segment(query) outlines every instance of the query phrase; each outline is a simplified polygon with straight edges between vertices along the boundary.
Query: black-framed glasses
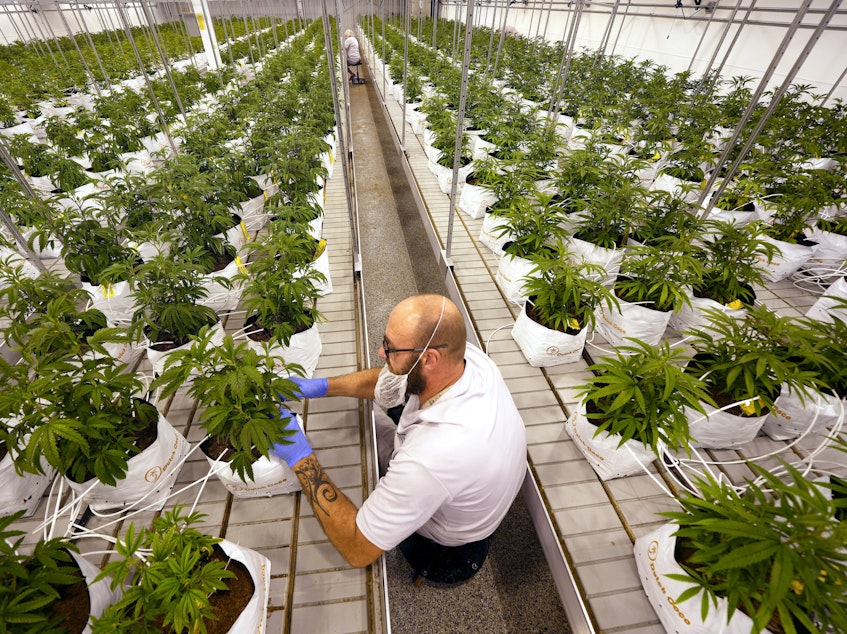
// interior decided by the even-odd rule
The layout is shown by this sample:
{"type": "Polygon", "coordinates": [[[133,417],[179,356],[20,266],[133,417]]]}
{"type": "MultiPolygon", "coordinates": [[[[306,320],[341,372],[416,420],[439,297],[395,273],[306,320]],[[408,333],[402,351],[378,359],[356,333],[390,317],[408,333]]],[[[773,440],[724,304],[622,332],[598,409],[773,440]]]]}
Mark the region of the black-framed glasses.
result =
{"type": "Polygon", "coordinates": [[[386,359],[389,359],[391,353],[416,352],[422,352],[431,349],[443,349],[448,347],[448,344],[444,343],[445,344],[430,345],[423,347],[402,349],[389,347],[387,339],[384,336],[382,344],[382,348],[385,354],[386,359]]]}

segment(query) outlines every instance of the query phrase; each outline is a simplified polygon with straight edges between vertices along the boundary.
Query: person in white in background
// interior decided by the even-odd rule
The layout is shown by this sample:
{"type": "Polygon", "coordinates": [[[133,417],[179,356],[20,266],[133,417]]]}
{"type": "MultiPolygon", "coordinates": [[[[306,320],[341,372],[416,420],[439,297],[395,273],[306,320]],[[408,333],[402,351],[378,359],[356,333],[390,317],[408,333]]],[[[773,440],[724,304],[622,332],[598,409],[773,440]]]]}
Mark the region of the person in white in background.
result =
{"type": "Polygon", "coordinates": [[[361,60],[359,52],[359,47],[358,42],[354,35],[353,31],[348,29],[344,34],[344,48],[347,61],[349,79],[352,80],[355,75],[355,71],[351,68],[361,64],[361,60]]]}
{"type": "MultiPolygon", "coordinates": [[[[286,443],[277,444],[272,451],[290,465],[303,486],[303,492],[333,545],[353,567],[367,566],[385,552],[398,546],[416,573],[416,578],[446,583],[463,582],[477,573],[487,556],[491,536],[504,518],[522,485],[526,472],[526,436],[523,422],[496,364],[480,348],[466,342],[465,323],[459,310],[450,300],[439,295],[418,295],[399,302],[390,315],[379,355],[386,359],[385,366],[336,377],[307,379],[293,377],[301,397],[343,396],[374,399],[385,408],[404,405],[396,428],[384,413],[381,420],[393,430],[393,449],[384,475],[359,510],[327,477],[299,426],[286,443]]],[[[279,417],[286,422],[292,415],[282,406],[279,417]]]]}

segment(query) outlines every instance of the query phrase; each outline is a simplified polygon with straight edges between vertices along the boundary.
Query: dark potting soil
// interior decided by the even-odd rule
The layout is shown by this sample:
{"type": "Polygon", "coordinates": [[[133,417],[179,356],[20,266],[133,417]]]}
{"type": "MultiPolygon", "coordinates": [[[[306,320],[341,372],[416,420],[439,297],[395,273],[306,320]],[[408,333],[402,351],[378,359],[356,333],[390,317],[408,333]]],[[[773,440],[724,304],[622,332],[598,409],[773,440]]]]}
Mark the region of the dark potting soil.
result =
{"type": "MultiPolygon", "coordinates": [[[[531,302],[527,302],[526,307],[526,312],[528,317],[533,321],[543,326],[552,330],[559,330],[550,327],[541,320],[537,313],[535,306],[531,302]]],[[[580,329],[575,329],[568,327],[564,332],[570,335],[577,335],[580,331],[580,329]]]]}
{"type": "Polygon", "coordinates": [[[69,634],[78,634],[83,631],[87,623],[91,609],[87,584],[75,561],[68,565],[76,565],[79,580],[75,583],[58,587],[59,598],[50,607],[52,616],[60,618],[59,626],[65,628],[69,634]]]}

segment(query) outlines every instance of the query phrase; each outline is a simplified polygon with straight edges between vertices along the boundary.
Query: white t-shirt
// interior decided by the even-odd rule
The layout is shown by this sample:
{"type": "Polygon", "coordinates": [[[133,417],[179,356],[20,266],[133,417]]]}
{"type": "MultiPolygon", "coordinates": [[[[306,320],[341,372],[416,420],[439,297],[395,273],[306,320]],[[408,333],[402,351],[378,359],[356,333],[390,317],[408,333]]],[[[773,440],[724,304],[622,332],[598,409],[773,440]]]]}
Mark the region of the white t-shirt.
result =
{"type": "Polygon", "coordinates": [[[347,61],[350,64],[354,64],[360,62],[360,57],[358,43],[355,37],[351,36],[345,40],[344,45],[347,61]]]}
{"type": "Polygon", "coordinates": [[[397,429],[394,454],[383,477],[359,510],[356,521],[359,529],[368,540],[384,551],[389,551],[415,531],[445,546],[455,546],[479,540],[491,535],[504,518],[520,488],[526,472],[526,441],[524,424],[497,366],[478,348],[468,344],[465,355],[466,367],[461,377],[431,406],[421,411],[418,396],[412,396],[407,403],[397,429]]]}

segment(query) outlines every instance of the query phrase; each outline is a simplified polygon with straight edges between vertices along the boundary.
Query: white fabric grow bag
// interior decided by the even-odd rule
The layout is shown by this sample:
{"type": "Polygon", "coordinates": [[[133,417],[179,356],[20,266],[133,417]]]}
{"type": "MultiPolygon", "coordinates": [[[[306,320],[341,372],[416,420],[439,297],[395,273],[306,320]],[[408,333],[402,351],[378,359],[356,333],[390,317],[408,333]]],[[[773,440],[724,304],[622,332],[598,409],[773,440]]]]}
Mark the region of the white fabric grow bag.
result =
{"type": "MultiPolygon", "coordinates": [[[[161,375],[164,369],[165,362],[168,355],[175,350],[185,349],[191,346],[193,342],[189,342],[171,350],[159,351],[155,350],[151,347],[147,347],[147,355],[148,359],[151,364],[156,375],[161,375]]],[[[222,344],[225,335],[223,327],[219,321],[212,327],[213,333],[210,342],[212,346],[218,346],[222,344]]]]}
{"type": "Polygon", "coordinates": [[[535,265],[532,261],[525,258],[505,253],[499,262],[496,277],[497,282],[509,302],[520,305],[524,303],[527,297],[524,287],[526,278],[531,277],[531,273],[535,265]]]}
{"type": "Polygon", "coordinates": [[[506,243],[514,239],[512,234],[500,235],[507,227],[505,218],[487,212],[484,217],[480,232],[479,238],[482,243],[493,251],[497,256],[504,256],[503,248],[506,243]]]}
{"type": "Polygon", "coordinates": [[[669,192],[675,196],[682,198],[688,202],[697,202],[702,190],[702,185],[698,186],[695,182],[693,189],[688,187],[692,184],[665,173],[660,173],[656,175],[650,189],[651,191],[656,190],[663,190],[669,192]]]}
{"type": "MultiPolygon", "coordinates": [[[[0,246],[0,260],[9,262],[12,266],[20,269],[20,274],[31,279],[37,278],[40,274],[39,270],[28,260],[12,249],[4,246],[0,246]]],[[[0,282],[0,288],[6,288],[5,282],[0,282]]]]}
{"type": "Polygon", "coordinates": [[[458,205],[459,210],[465,213],[475,219],[482,218],[485,214],[486,209],[498,200],[497,195],[491,190],[486,187],[467,184],[466,182],[461,189],[458,205]]]}
{"type": "MultiPolygon", "coordinates": [[[[274,495],[290,493],[301,490],[299,481],[294,473],[285,462],[270,452],[267,457],[261,457],[252,464],[254,479],[245,483],[231,468],[227,461],[218,462],[214,459],[206,456],[208,462],[215,474],[228,491],[238,498],[270,497],[274,495]]],[[[302,421],[299,415],[293,415],[301,429],[303,429],[302,421]]]]}
{"type": "Polygon", "coordinates": [[[240,215],[249,240],[249,235],[261,230],[268,223],[270,216],[264,210],[267,194],[263,194],[246,201],[239,203],[240,211],[240,215]]]}
{"type": "Polygon", "coordinates": [[[824,231],[814,228],[806,232],[809,240],[817,243],[813,248],[812,257],[801,267],[803,271],[824,277],[836,275],[838,271],[845,271],[847,258],[847,237],[836,233],[824,231]]]}
{"type": "MultiPolygon", "coordinates": [[[[44,244],[41,237],[34,238],[31,249],[42,259],[52,259],[61,256],[61,242],[56,238],[51,236],[44,244]]],[[[21,234],[26,240],[28,244],[36,230],[35,228],[25,227],[20,227],[21,234]]]]}
{"type": "Polygon", "coordinates": [[[595,309],[596,321],[596,330],[613,346],[632,345],[627,339],[637,339],[654,346],[659,344],[665,332],[672,313],[668,311],[658,311],[639,304],[618,300],[620,310],[611,309],[601,304],[595,309]]]}
{"type": "Polygon", "coordinates": [[[635,440],[630,440],[620,446],[621,436],[617,434],[613,435],[603,432],[595,436],[598,428],[586,419],[584,403],[580,403],[577,410],[573,412],[565,424],[567,433],[602,481],[644,472],[644,468],[651,464],[656,457],[652,450],[635,440]]]}
{"type": "MultiPolygon", "coordinates": [[[[260,342],[247,338],[248,346],[261,354],[267,349],[274,356],[281,357],[285,364],[297,364],[303,367],[306,377],[311,379],[319,361],[322,350],[322,344],[317,324],[313,324],[311,328],[292,336],[287,346],[269,342],[260,342]]],[[[274,366],[279,370],[283,367],[282,362],[277,361],[274,366]]]]}
{"type": "Polygon", "coordinates": [[[577,238],[571,237],[569,241],[570,250],[575,256],[576,263],[585,262],[589,262],[601,266],[606,272],[605,278],[600,282],[606,285],[613,283],[618,275],[623,256],[623,249],[610,249],[598,246],[577,238]]]}
{"type": "Polygon", "coordinates": [[[20,475],[16,473],[11,454],[7,453],[0,462],[0,515],[8,515],[23,509],[26,517],[31,516],[36,510],[46,489],[51,483],[55,475],[55,470],[41,461],[45,469],[45,475],[39,474],[24,473],[20,475]]]}
{"type": "Polygon", "coordinates": [[[729,449],[741,446],[755,438],[767,418],[767,414],[759,416],[740,416],[719,410],[706,403],[702,403],[706,416],[688,407],[683,407],[689,424],[689,431],[692,439],[691,446],[699,448],[716,449],[729,449]]]}
{"type": "Polygon", "coordinates": [[[780,250],[771,261],[762,262],[765,278],[771,282],[778,282],[797,272],[813,255],[814,247],[791,243],[773,239],[763,235],[762,240],[776,246],[780,250]]]}
{"type": "MultiPolygon", "coordinates": [[[[731,620],[727,620],[728,608],[726,599],[719,598],[716,606],[711,604],[705,620],[700,618],[702,595],[698,594],[682,603],[677,603],[676,599],[686,590],[691,588],[692,584],[672,579],[668,575],[687,575],[684,569],[675,561],[674,554],[677,526],[671,522],[637,539],[634,546],[635,561],[644,591],[668,634],[750,634],[753,628],[752,620],[740,610],[735,611],[731,620]]],[[[769,630],[765,629],[762,634],[770,634],[769,630]]]]}
{"type": "Polygon", "coordinates": [[[240,300],[242,292],[242,285],[233,281],[236,276],[245,269],[240,257],[236,258],[220,271],[205,276],[203,283],[208,295],[197,303],[206,306],[217,312],[225,312],[235,310],[240,300]],[[230,287],[226,286],[215,278],[222,278],[230,280],[230,287]]]}
{"type": "Polygon", "coordinates": [[[331,293],[333,289],[330,271],[330,267],[328,251],[328,245],[322,253],[311,265],[314,270],[321,273],[325,276],[325,281],[316,283],[316,288],[322,297],[331,293]]]}
{"type": "Polygon", "coordinates": [[[838,299],[847,300],[847,282],[844,277],[840,277],[833,283],[829,287],[825,293],[820,297],[816,301],[809,309],[806,314],[806,317],[817,320],[831,322],[836,316],[847,322],[847,304],[838,302],[838,299]]]}
{"type": "MultiPolygon", "coordinates": [[[[444,193],[449,195],[451,193],[453,180],[453,171],[452,167],[446,167],[441,165],[434,161],[430,160],[428,166],[431,172],[436,175],[440,190],[444,193]]],[[[459,168],[457,175],[457,190],[461,190],[469,173],[473,170],[473,163],[469,164],[459,168]]]]}
{"type": "MultiPolygon", "coordinates": [[[[680,333],[690,330],[703,328],[712,322],[707,312],[711,309],[723,311],[735,319],[742,319],[746,313],[746,308],[732,309],[709,298],[701,298],[689,296],[691,306],[683,305],[678,312],[670,314],[669,326],[680,333]]],[[[720,337],[718,333],[711,333],[714,338],[720,337]]]]}
{"type": "Polygon", "coordinates": [[[773,408],[767,416],[762,427],[762,431],[774,440],[787,440],[795,438],[806,432],[811,426],[812,432],[823,432],[837,422],[843,414],[844,402],[837,396],[821,393],[807,397],[804,402],[798,396],[783,385],[780,395],[776,400],[773,408]]]}
{"type": "Polygon", "coordinates": [[[516,320],[511,333],[513,338],[518,344],[525,357],[532,367],[549,367],[576,362],[580,359],[584,348],[586,336],[586,329],[582,329],[578,334],[573,335],[550,329],[532,320],[526,313],[525,304],[516,320]]]}
{"type": "Polygon", "coordinates": [[[110,326],[124,325],[131,320],[133,312],[134,296],[128,282],[123,281],[113,284],[105,284],[95,285],[85,282],[81,283],[82,289],[86,291],[91,299],[91,307],[101,311],[107,319],[110,326]]]}
{"type": "Polygon", "coordinates": [[[271,563],[269,559],[256,551],[239,545],[227,540],[223,540],[218,544],[231,559],[241,562],[247,568],[253,581],[255,588],[252,597],[228,632],[228,634],[262,634],[266,632],[267,610],[269,599],[271,567],[271,563]]]}
{"type": "Polygon", "coordinates": [[[178,475],[183,459],[190,448],[184,437],[159,413],[156,439],[151,446],[131,458],[128,462],[129,468],[125,478],[117,481],[117,486],[111,487],[94,479],[81,483],[77,483],[66,477],[67,485],[87,502],[94,509],[100,511],[129,507],[139,503],[144,506],[160,503],[164,504],[178,475]]]}
{"type": "Polygon", "coordinates": [[[120,598],[120,589],[112,591],[110,587],[113,579],[109,576],[95,582],[96,578],[101,571],[96,565],[89,561],[81,554],[68,551],[78,566],[85,580],[89,597],[89,621],[83,629],[81,634],[91,634],[91,617],[100,617],[105,610],[120,598]]]}

